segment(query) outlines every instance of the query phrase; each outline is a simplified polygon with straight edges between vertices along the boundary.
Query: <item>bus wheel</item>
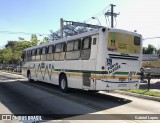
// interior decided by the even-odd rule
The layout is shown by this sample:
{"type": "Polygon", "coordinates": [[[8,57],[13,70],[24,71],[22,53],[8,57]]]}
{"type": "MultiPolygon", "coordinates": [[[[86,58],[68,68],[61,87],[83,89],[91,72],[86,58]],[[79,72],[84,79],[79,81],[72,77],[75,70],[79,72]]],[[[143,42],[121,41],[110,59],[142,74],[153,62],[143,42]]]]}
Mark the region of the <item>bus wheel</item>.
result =
{"type": "Polygon", "coordinates": [[[60,85],[60,90],[63,92],[68,92],[68,86],[67,79],[65,75],[62,75],[60,78],[59,87],[60,85]]]}

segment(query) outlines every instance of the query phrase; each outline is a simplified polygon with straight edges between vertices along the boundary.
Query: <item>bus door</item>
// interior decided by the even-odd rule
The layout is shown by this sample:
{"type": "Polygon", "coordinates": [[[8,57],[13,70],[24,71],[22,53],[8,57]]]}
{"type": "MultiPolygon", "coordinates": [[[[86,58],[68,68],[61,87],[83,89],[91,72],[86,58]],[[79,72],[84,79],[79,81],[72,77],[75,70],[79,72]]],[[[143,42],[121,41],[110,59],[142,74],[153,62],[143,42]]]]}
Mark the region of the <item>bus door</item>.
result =
{"type": "Polygon", "coordinates": [[[83,62],[83,73],[82,78],[83,76],[82,80],[83,78],[83,89],[94,90],[95,88],[95,81],[93,77],[92,79],[92,76],[96,69],[96,62],[97,52],[98,42],[97,44],[98,39],[98,35],[94,35],[94,36],[84,38],[82,41],[82,47],[81,58],[83,62]]]}

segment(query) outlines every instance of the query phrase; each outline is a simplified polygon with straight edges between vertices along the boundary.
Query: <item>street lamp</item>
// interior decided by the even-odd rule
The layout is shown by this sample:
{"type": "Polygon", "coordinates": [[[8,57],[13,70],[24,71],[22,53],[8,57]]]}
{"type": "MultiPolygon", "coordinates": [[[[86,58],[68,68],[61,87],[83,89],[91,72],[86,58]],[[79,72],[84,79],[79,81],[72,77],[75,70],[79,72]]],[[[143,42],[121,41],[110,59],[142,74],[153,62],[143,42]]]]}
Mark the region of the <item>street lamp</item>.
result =
{"type": "Polygon", "coordinates": [[[101,24],[98,18],[94,17],[91,18],[93,19],[97,19],[99,23],[100,27],[101,25],[101,24]]]}

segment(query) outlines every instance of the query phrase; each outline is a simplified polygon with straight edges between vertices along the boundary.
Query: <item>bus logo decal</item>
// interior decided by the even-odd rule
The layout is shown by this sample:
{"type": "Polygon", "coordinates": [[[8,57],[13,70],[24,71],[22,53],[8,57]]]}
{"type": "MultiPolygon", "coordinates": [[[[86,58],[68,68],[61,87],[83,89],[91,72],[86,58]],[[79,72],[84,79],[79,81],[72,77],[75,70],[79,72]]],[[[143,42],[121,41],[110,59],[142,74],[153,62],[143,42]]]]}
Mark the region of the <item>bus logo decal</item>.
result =
{"type": "Polygon", "coordinates": [[[112,59],[108,59],[107,57],[107,66],[113,65],[112,64],[112,59]]]}

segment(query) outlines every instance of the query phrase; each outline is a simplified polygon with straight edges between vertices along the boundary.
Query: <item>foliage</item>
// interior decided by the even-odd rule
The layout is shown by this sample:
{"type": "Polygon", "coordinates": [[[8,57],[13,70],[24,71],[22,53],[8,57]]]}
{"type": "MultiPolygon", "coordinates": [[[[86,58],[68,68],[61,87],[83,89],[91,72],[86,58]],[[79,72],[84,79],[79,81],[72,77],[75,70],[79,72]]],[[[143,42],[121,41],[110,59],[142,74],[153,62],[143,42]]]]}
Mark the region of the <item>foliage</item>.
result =
{"type": "Polygon", "coordinates": [[[51,40],[51,39],[47,37],[44,37],[43,41],[39,43],[42,44],[52,41],[51,40]]]}
{"type": "Polygon", "coordinates": [[[1,63],[8,64],[8,63],[13,64],[13,63],[15,64],[19,63],[20,59],[21,61],[22,52],[24,49],[29,47],[38,45],[39,41],[36,35],[34,34],[32,34],[30,41],[25,41],[24,38],[19,37],[19,41],[8,41],[8,42],[5,46],[5,48],[0,50],[0,59],[1,57],[0,61],[1,63]]]}
{"type": "Polygon", "coordinates": [[[3,61],[3,63],[8,63],[12,60],[13,56],[12,50],[9,46],[8,48],[4,48],[4,49],[0,51],[1,53],[0,52],[1,56],[1,61],[3,61]]]}
{"type": "Polygon", "coordinates": [[[39,41],[36,34],[32,34],[31,36],[31,40],[30,40],[32,44],[32,46],[34,46],[38,45],[39,41]]]}
{"type": "MultiPolygon", "coordinates": [[[[95,30],[95,29],[87,27],[76,26],[72,25],[65,25],[63,28],[63,34],[64,32],[63,36],[66,37],[67,37],[80,34],[86,32],[93,30],[95,30]]],[[[60,31],[61,30],[59,30],[55,32],[52,31],[54,30],[50,30],[51,34],[50,33],[50,37],[53,41],[56,40],[57,40],[61,38],[60,33],[61,35],[60,31]]]]}
{"type": "Polygon", "coordinates": [[[16,41],[8,41],[8,42],[5,46],[5,48],[11,47],[11,48],[15,46],[18,42],[16,41]]]}
{"type": "Polygon", "coordinates": [[[57,40],[61,38],[60,35],[60,30],[55,32],[52,31],[54,30],[50,30],[50,34],[51,33],[49,36],[52,41],[57,40]]]}
{"type": "Polygon", "coordinates": [[[24,41],[25,39],[21,37],[18,37],[19,41],[24,41]]]}
{"type": "Polygon", "coordinates": [[[157,51],[155,47],[153,45],[149,44],[148,47],[143,47],[143,54],[155,54],[157,51]]]}
{"type": "Polygon", "coordinates": [[[157,54],[160,54],[160,49],[158,49],[157,52],[157,54]]]}
{"type": "Polygon", "coordinates": [[[128,90],[128,92],[136,93],[141,94],[147,95],[151,96],[160,97],[160,92],[149,91],[147,90],[137,89],[139,90],[128,90]]]}
{"type": "Polygon", "coordinates": [[[71,36],[83,33],[89,31],[89,29],[84,27],[82,27],[71,25],[67,25],[65,26],[64,27],[64,33],[65,37],[71,36]]]}

